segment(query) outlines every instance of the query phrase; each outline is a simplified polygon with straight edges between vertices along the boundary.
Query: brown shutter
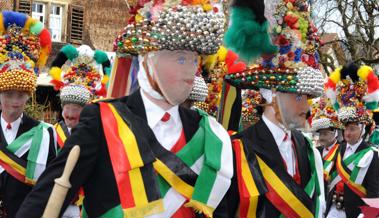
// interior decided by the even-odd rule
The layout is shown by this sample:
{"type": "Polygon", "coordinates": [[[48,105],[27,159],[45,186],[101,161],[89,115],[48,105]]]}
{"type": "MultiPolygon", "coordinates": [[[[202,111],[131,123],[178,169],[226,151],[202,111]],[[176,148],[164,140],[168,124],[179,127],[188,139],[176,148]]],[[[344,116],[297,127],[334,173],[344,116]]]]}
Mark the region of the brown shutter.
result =
{"type": "Polygon", "coordinates": [[[83,39],[84,27],[84,7],[75,5],[69,5],[68,26],[68,36],[67,41],[70,43],[77,44],[81,44],[83,39]]]}
{"type": "Polygon", "coordinates": [[[30,15],[31,15],[32,4],[32,0],[16,0],[15,9],[16,11],[30,15]]]}

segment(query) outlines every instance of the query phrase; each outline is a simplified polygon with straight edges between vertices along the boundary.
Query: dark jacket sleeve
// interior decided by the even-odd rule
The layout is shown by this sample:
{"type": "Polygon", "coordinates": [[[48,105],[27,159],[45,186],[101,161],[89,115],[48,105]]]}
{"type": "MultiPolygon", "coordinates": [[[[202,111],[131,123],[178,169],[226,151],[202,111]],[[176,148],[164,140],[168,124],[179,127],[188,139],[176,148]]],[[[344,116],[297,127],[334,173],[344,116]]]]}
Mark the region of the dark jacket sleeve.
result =
{"type": "Polygon", "coordinates": [[[379,161],[378,152],[374,152],[374,156],[372,161],[366,174],[365,185],[367,192],[367,197],[370,198],[378,198],[379,196],[379,161]]]}
{"type": "Polygon", "coordinates": [[[29,194],[21,206],[16,216],[18,218],[41,218],[54,185],[54,179],[61,176],[69,153],[74,145],[79,145],[81,149],[78,162],[71,175],[70,180],[72,187],[68,192],[61,213],[64,211],[77,192],[80,186],[84,184],[91,173],[95,165],[99,148],[99,144],[104,136],[102,132],[99,110],[98,105],[88,105],[83,110],[80,117],[80,122],[66,142],[63,149],[59,154],[56,159],[52,160],[47,168],[41,176],[33,189],[29,194]]]}

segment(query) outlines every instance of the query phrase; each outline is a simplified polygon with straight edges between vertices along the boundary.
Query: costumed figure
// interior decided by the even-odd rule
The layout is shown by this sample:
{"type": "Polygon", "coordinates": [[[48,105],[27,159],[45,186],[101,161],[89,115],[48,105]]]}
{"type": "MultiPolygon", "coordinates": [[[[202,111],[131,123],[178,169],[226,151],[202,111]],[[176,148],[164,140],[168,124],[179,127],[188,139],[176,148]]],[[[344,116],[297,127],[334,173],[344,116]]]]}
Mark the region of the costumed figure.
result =
{"type": "Polygon", "coordinates": [[[343,125],[338,119],[337,113],[335,111],[328,98],[322,97],[313,105],[311,128],[312,132],[316,135],[318,135],[318,139],[320,146],[316,148],[318,148],[321,154],[324,161],[324,177],[328,178],[331,169],[333,164],[336,152],[338,150],[339,144],[337,141],[338,137],[338,130],[343,129],[343,125]],[[327,169],[326,171],[325,166],[327,169]]]}
{"type": "Polygon", "coordinates": [[[1,113],[0,148],[0,187],[1,213],[0,217],[13,218],[27,195],[31,191],[34,184],[45,169],[47,164],[56,156],[56,145],[54,128],[49,124],[35,120],[24,113],[26,103],[36,90],[37,84],[37,77],[42,68],[45,64],[51,49],[51,40],[50,33],[44,27],[42,23],[24,14],[10,11],[2,11],[0,14],[0,91],[1,113]]]}
{"type": "Polygon", "coordinates": [[[345,142],[339,148],[336,155],[334,166],[330,173],[330,182],[328,189],[326,217],[331,218],[337,217],[342,218],[346,217],[350,218],[357,217],[360,213],[359,206],[365,205],[361,198],[377,198],[379,195],[379,159],[377,149],[367,144],[365,140],[369,127],[372,123],[372,113],[369,111],[378,108],[379,92],[379,84],[378,79],[374,73],[373,69],[367,66],[358,66],[351,64],[338,69],[331,74],[326,85],[326,94],[337,112],[338,118],[344,125],[344,129],[343,134],[345,142]]]}
{"type": "Polygon", "coordinates": [[[108,78],[107,75],[110,70],[110,62],[105,52],[99,50],[93,51],[89,46],[83,45],[77,48],[71,45],[66,45],[61,50],[53,62],[49,72],[53,79],[51,82],[54,86],[55,89],[60,91],[60,98],[62,109],[62,114],[63,120],[54,125],[58,135],[57,140],[59,147],[62,148],[67,138],[71,133],[71,130],[79,123],[79,116],[84,106],[92,100],[98,99],[106,96],[105,84],[108,78]]]}
{"type": "Polygon", "coordinates": [[[304,136],[299,130],[305,127],[307,114],[309,110],[308,98],[319,97],[323,92],[323,75],[319,69],[317,49],[318,41],[316,30],[310,18],[310,8],[307,1],[296,0],[294,1],[280,1],[273,3],[275,12],[272,22],[272,38],[273,46],[267,32],[268,22],[264,16],[265,6],[263,1],[246,2],[242,1],[236,1],[232,4],[231,15],[231,25],[226,34],[226,46],[235,51],[244,61],[249,62],[261,52],[261,58],[252,66],[243,71],[226,75],[225,79],[234,86],[244,89],[254,89],[259,91],[263,98],[263,113],[260,121],[243,131],[232,136],[235,159],[236,175],[227,196],[229,207],[230,217],[234,217],[239,206],[238,217],[290,217],[307,218],[316,217],[321,218],[325,209],[324,185],[322,173],[322,160],[320,154],[309,139],[304,136]]]}
{"type": "Polygon", "coordinates": [[[76,144],[80,146],[80,156],[71,176],[71,187],[63,206],[64,210],[77,192],[80,186],[84,187],[83,217],[110,217],[115,218],[134,217],[226,217],[227,205],[221,202],[230,185],[233,172],[232,150],[229,135],[216,120],[200,110],[190,110],[179,106],[190,94],[199,65],[199,54],[212,54],[217,52],[223,38],[225,19],[219,4],[212,5],[206,1],[199,2],[183,1],[146,1],[138,3],[128,24],[115,42],[115,48],[118,56],[135,55],[139,60],[138,84],[141,88],[129,96],[111,100],[103,100],[86,106],[81,114],[79,123],[66,142],[62,150],[51,166],[40,179],[35,188],[25,201],[16,217],[25,217],[36,218],[41,216],[54,183],[54,179],[61,175],[69,151],[76,144]]]}
{"type": "Polygon", "coordinates": [[[372,111],[373,113],[373,119],[375,123],[375,126],[370,136],[369,141],[371,143],[377,147],[379,147],[379,109],[376,109],[372,111]]]}
{"type": "MultiPolygon", "coordinates": [[[[80,114],[85,105],[89,103],[92,100],[105,96],[105,83],[107,79],[107,74],[110,70],[110,62],[105,52],[99,50],[93,51],[88,45],[83,45],[77,48],[71,45],[66,45],[61,50],[53,62],[49,73],[53,79],[51,82],[55,85],[55,89],[60,90],[60,98],[62,109],[62,114],[63,120],[55,124],[54,127],[57,133],[57,144],[61,150],[66,140],[69,136],[73,128],[77,126],[80,114]]],[[[80,217],[80,211],[79,206],[82,205],[84,194],[81,189],[78,195],[74,200],[75,204],[70,205],[63,214],[63,218],[73,218],[80,217]]]]}

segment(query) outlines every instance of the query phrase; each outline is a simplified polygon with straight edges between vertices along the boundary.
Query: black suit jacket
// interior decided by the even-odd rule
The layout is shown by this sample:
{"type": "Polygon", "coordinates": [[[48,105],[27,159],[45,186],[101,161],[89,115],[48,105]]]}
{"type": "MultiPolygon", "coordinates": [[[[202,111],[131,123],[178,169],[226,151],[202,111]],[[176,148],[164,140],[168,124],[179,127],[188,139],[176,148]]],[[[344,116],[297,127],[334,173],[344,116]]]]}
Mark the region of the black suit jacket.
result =
{"type": "MultiPolygon", "coordinates": [[[[80,117],[80,121],[78,125],[67,140],[64,147],[58,156],[40,178],[35,187],[24,202],[16,217],[21,218],[40,218],[43,212],[54,184],[54,179],[61,176],[69,152],[73,146],[77,144],[81,146],[81,151],[78,163],[74,169],[70,178],[72,186],[67,195],[61,214],[65,209],[78,190],[80,186],[83,186],[85,194],[84,204],[87,214],[92,218],[99,217],[107,211],[120,204],[117,187],[106,142],[103,131],[100,117],[99,106],[94,103],[85,107],[82,112],[80,117]]],[[[147,120],[143,102],[139,91],[138,91],[129,96],[113,100],[120,102],[132,111],[140,121],[133,124],[138,131],[145,131],[146,135],[150,135],[153,131],[147,127],[147,120]]],[[[185,108],[179,107],[179,112],[183,125],[186,140],[189,141],[198,129],[201,116],[196,112],[185,108]]],[[[222,210],[221,212],[215,212],[215,217],[228,217],[218,214],[223,214],[222,210]]]]}
{"type": "MultiPolygon", "coordinates": [[[[378,154],[379,153],[375,152],[373,159],[369,167],[365,177],[362,184],[367,190],[367,198],[379,198],[379,161],[378,154]]],[[[357,195],[346,185],[344,185],[344,198],[345,210],[347,218],[356,218],[361,212],[359,206],[365,205],[365,204],[358,195],[357,195]]],[[[332,205],[332,198],[335,188],[335,187],[327,194],[327,203],[326,214],[328,214],[332,205]]],[[[366,142],[362,141],[362,142],[357,149],[356,152],[358,152],[368,147],[369,146],[366,142]]],[[[344,154],[346,149],[346,143],[343,143],[340,148],[341,158],[344,154]]],[[[332,173],[335,169],[335,166],[332,170],[332,173]]]]}
{"type": "MultiPolygon", "coordinates": [[[[27,195],[32,189],[32,186],[27,185],[23,183],[16,179],[5,171],[0,175],[1,181],[0,195],[4,205],[8,218],[13,218],[27,195]]],[[[28,131],[32,128],[38,125],[40,122],[33,119],[24,114],[17,133],[16,138],[28,131]]],[[[48,161],[49,163],[56,155],[56,151],[54,135],[53,129],[52,127],[48,129],[50,136],[50,143],[48,161]]],[[[0,129],[0,134],[1,142],[0,146],[6,147],[8,145],[6,141],[1,128],[0,129]]],[[[27,161],[28,152],[26,152],[21,158],[27,161]]]]}
{"type": "MultiPolygon", "coordinates": [[[[249,161],[249,156],[257,154],[267,163],[273,166],[286,170],[282,160],[280,152],[272,134],[265,123],[262,120],[240,133],[232,137],[232,139],[241,139],[244,143],[245,148],[247,152],[247,158],[249,161]]],[[[300,131],[292,131],[292,139],[295,145],[301,179],[301,187],[304,189],[311,176],[306,140],[300,131]]],[[[235,217],[239,204],[239,196],[237,176],[235,172],[232,182],[232,185],[224,199],[228,202],[228,217],[235,217]]],[[[257,212],[256,217],[264,218],[279,217],[280,213],[263,194],[258,198],[257,212]]]]}

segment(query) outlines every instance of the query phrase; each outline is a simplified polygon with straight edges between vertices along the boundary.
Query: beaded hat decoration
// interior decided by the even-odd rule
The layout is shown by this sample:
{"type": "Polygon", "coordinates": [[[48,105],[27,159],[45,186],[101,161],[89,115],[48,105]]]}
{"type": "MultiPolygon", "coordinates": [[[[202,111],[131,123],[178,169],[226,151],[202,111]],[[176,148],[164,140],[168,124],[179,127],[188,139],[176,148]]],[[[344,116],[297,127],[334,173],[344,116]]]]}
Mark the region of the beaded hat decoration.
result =
{"type": "Polygon", "coordinates": [[[329,99],[324,96],[323,97],[313,104],[312,105],[312,109],[311,113],[312,119],[311,126],[311,130],[315,132],[321,129],[335,128],[336,129],[342,129],[343,127],[342,123],[338,120],[338,117],[336,112],[331,104],[329,99]]]}
{"type": "Polygon", "coordinates": [[[56,90],[60,90],[61,104],[72,103],[84,105],[94,98],[105,97],[106,93],[106,89],[105,85],[108,79],[108,75],[110,70],[110,62],[106,53],[99,50],[93,51],[88,45],[83,45],[77,48],[71,45],[67,45],[62,48],[52,64],[52,66],[49,72],[53,79],[51,82],[56,90]]]}
{"type": "Polygon", "coordinates": [[[114,42],[114,50],[119,58],[130,55],[135,55],[144,54],[150,51],[165,50],[186,50],[195,51],[201,54],[212,54],[216,53],[222,42],[224,34],[225,19],[221,3],[220,2],[207,0],[202,1],[194,0],[188,0],[144,1],[140,0],[134,8],[130,11],[131,17],[128,24],[114,42]]]}
{"type": "Polygon", "coordinates": [[[201,75],[197,76],[196,74],[194,81],[194,84],[190,94],[188,98],[190,100],[196,101],[203,102],[205,101],[208,95],[208,87],[204,79],[201,75]]]}
{"type": "Polygon", "coordinates": [[[246,122],[250,124],[254,124],[260,120],[260,116],[258,111],[256,107],[262,104],[263,104],[264,100],[262,96],[259,92],[260,91],[252,90],[243,90],[242,95],[242,121],[246,122]]]}
{"type": "Polygon", "coordinates": [[[378,108],[379,94],[379,81],[372,68],[368,66],[358,66],[354,64],[350,64],[338,69],[331,73],[325,86],[326,88],[326,94],[334,108],[337,112],[339,120],[344,123],[354,122],[372,123],[372,114],[369,110],[374,110],[378,108]]]}
{"type": "Polygon", "coordinates": [[[51,37],[49,31],[45,28],[41,22],[24,14],[11,11],[2,11],[0,14],[0,92],[10,90],[15,90],[28,92],[30,94],[35,91],[37,84],[37,76],[46,63],[49,54],[51,50],[51,37]]]}
{"type": "Polygon", "coordinates": [[[203,63],[203,70],[207,76],[206,76],[205,80],[208,85],[208,95],[205,102],[196,102],[195,106],[205,111],[209,114],[215,117],[218,117],[218,113],[220,109],[220,103],[222,96],[224,76],[229,72],[241,71],[247,67],[243,62],[237,62],[238,57],[231,51],[222,46],[221,47],[216,54],[212,55],[205,56],[203,63]]]}
{"type": "MultiPolygon", "coordinates": [[[[304,94],[314,97],[320,96],[323,92],[323,77],[322,73],[319,69],[319,57],[317,50],[319,43],[319,38],[316,32],[317,30],[311,20],[310,15],[310,8],[307,1],[303,0],[280,0],[275,5],[275,12],[272,17],[271,26],[272,24],[271,37],[272,41],[277,47],[277,52],[271,52],[275,49],[261,49],[262,56],[254,62],[257,63],[243,71],[226,75],[225,79],[233,85],[245,89],[257,89],[261,88],[268,89],[274,89],[282,92],[286,92],[304,94]]],[[[246,57],[241,51],[245,61],[250,62],[256,55],[246,57]]],[[[262,41],[257,41],[256,47],[261,43],[266,42],[266,47],[268,47],[266,38],[262,41]]],[[[230,47],[233,51],[233,43],[229,41],[230,47]]],[[[226,37],[229,35],[232,28],[229,28],[226,37]]]]}

